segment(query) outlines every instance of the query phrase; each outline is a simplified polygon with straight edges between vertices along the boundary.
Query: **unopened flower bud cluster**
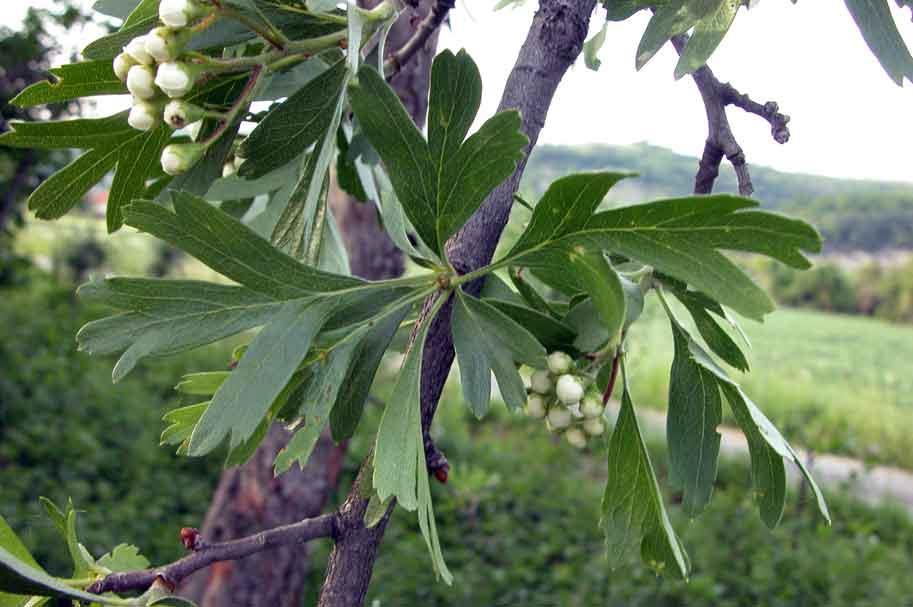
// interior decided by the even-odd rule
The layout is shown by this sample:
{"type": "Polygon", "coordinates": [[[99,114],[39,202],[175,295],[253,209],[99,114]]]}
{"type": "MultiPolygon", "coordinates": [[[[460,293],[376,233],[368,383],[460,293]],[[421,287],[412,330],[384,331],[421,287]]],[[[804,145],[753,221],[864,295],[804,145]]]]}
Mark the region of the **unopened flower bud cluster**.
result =
{"type": "Polygon", "coordinates": [[[544,419],[549,430],[563,435],[570,444],[579,449],[585,448],[590,438],[602,435],[606,430],[603,418],[604,407],[601,396],[592,386],[592,378],[575,373],[575,364],[570,355],[557,350],[548,356],[548,369],[536,370],[531,376],[529,382],[529,392],[526,409],[528,415],[535,418],[544,419]]]}
{"type": "MultiPolygon", "coordinates": [[[[209,9],[195,0],[160,0],[159,17],[163,25],[155,28],[147,34],[132,39],[113,62],[114,73],[126,85],[134,100],[128,118],[128,123],[135,129],[146,131],[153,129],[164,123],[173,128],[180,129],[205,117],[205,109],[183,100],[193,87],[205,68],[180,60],[192,34],[187,26],[206,14],[209,9]]],[[[168,145],[162,152],[161,163],[164,171],[171,175],[181,174],[193,166],[205,153],[205,146],[193,143],[168,145]]]]}

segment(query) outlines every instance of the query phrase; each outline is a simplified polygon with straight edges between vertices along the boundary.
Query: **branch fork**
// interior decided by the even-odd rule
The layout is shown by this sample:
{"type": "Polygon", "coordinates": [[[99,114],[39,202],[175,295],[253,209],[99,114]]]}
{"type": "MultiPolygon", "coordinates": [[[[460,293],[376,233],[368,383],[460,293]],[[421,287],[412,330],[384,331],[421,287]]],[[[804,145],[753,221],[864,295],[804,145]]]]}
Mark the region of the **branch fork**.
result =
{"type": "MultiPolygon", "coordinates": [[[[790,132],[787,125],[790,119],[787,115],[780,113],[778,104],[772,101],[762,104],[753,100],[746,94],[740,92],[733,85],[719,81],[708,66],[704,65],[691,74],[702,97],[707,115],[709,132],[695,178],[694,194],[707,194],[712,192],[723,157],[730,161],[736,173],[740,195],[750,196],[754,190],[744,152],[733,134],[726,111],[727,106],[732,105],[766,120],[771,128],[771,136],[777,143],[784,144],[790,139],[790,132]]],[[[689,39],[685,33],[671,38],[671,43],[680,55],[689,39]]]]}

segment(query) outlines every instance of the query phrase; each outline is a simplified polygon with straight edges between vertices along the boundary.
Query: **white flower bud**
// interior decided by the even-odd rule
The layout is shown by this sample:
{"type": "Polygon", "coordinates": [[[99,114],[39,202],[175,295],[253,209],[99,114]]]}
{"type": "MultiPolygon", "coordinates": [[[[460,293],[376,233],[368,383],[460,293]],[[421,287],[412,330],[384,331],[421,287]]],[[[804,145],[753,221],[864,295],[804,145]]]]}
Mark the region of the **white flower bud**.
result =
{"type": "Polygon", "coordinates": [[[223,164],[222,171],[222,177],[225,178],[230,177],[236,174],[238,170],[234,166],[233,162],[229,161],[223,164]]]}
{"type": "Polygon", "coordinates": [[[556,430],[560,430],[568,427],[572,421],[572,415],[566,408],[560,407],[555,407],[549,411],[547,418],[551,427],[556,430]]]}
{"type": "Polygon", "coordinates": [[[146,49],[146,36],[139,36],[132,39],[123,50],[128,55],[138,64],[149,65],[154,64],[154,58],[150,55],[146,49]]]}
{"type": "Polygon", "coordinates": [[[592,436],[599,436],[603,434],[605,430],[605,425],[601,419],[597,418],[592,418],[584,421],[583,426],[586,433],[592,436]]]}
{"type": "Polygon", "coordinates": [[[187,26],[190,21],[206,13],[206,8],[193,0],[161,0],[159,7],[159,19],[169,27],[178,28],[182,28],[187,26]]]}
{"type": "Polygon", "coordinates": [[[581,411],[579,404],[575,404],[567,407],[570,412],[575,419],[580,419],[585,418],[581,411]]]}
{"type": "Polygon", "coordinates": [[[600,397],[593,394],[587,394],[581,402],[581,411],[586,418],[597,418],[602,415],[604,408],[600,397]]]}
{"type": "Polygon", "coordinates": [[[135,129],[143,131],[149,131],[158,125],[161,120],[161,108],[156,104],[141,100],[134,100],[134,104],[131,109],[128,118],[128,123],[135,129]]]}
{"type": "Polygon", "coordinates": [[[565,434],[565,438],[569,444],[578,449],[584,449],[587,444],[587,438],[585,433],[578,428],[570,428],[565,434]]]}
{"type": "Polygon", "coordinates": [[[159,65],[155,78],[155,84],[171,98],[179,98],[184,96],[193,88],[196,78],[195,70],[187,64],[179,62],[168,62],[159,65]]]}
{"type": "Polygon", "coordinates": [[[541,395],[533,394],[528,397],[526,409],[528,416],[539,419],[544,418],[546,414],[546,405],[545,400],[541,395]]]}
{"type": "Polygon", "coordinates": [[[233,159],[233,163],[236,170],[240,169],[240,168],[246,160],[246,159],[241,157],[236,154],[233,159]]]}
{"type": "Polygon", "coordinates": [[[567,354],[560,351],[556,351],[549,355],[547,360],[549,370],[556,375],[560,375],[568,373],[572,370],[573,364],[573,359],[567,354]]]}
{"type": "Polygon", "coordinates": [[[200,159],[205,151],[205,146],[201,144],[186,143],[184,144],[172,144],[165,147],[161,156],[161,164],[165,173],[175,176],[184,173],[196,164],[200,159]]]}
{"type": "Polygon", "coordinates": [[[537,393],[542,394],[547,394],[552,390],[553,384],[552,379],[548,371],[544,370],[537,370],[531,375],[530,382],[532,390],[537,393]]]}
{"type": "Polygon", "coordinates": [[[126,82],[129,70],[134,66],[138,64],[130,55],[123,51],[122,53],[118,54],[113,61],[113,66],[114,72],[118,79],[124,82],[126,82]]]}
{"type": "Polygon", "coordinates": [[[127,83],[127,88],[134,97],[140,99],[150,99],[156,96],[157,92],[154,81],[155,77],[154,71],[151,67],[143,65],[135,65],[128,70],[127,83]]]}
{"type": "Polygon", "coordinates": [[[152,30],[145,38],[145,48],[148,54],[152,56],[157,62],[162,63],[173,61],[177,59],[183,51],[189,38],[187,30],[180,31],[176,31],[166,27],[159,27],[152,30]]]}
{"type": "Polygon", "coordinates": [[[572,375],[563,375],[558,378],[556,392],[559,400],[566,405],[571,405],[576,404],[580,401],[584,394],[584,387],[581,381],[576,377],[572,375]]]}
{"type": "Polygon", "coordinates": [[[202,119],[205,115],[204,109],[191,103],[179,100],[174,100],[167,103],[164,110],[164,119],[167,124],[176,129],[184,128],[188,125],[202,119]]]}

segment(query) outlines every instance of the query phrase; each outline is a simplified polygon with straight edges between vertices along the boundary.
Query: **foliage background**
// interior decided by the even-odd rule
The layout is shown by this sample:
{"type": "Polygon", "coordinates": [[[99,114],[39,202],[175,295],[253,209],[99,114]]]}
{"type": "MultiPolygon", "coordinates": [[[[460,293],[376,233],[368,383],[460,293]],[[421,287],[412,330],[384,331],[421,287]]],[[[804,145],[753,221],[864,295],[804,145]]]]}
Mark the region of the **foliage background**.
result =
{"type": "MultiPolygon", "coordinates": [[[[601,533],[596,526],[604,475],[604,447],[582,454],[547,434],[540,422],[509,414],[497,406],[495,416],[479,424],[467,412],[454,381],[449,384],[434,433],[452,463],[451,483],[433,488],[442,541],[458,583],[451,589],[435,583],[427,565],[427,552],[412,515],[400,511],[395,514],[368,596],[380,605],[726,605],[910,605],[913,579],[902,573],[913,568],[913,524],[900,509],[864,507],[841,495],[829,495],[835,526],[823,527],[811,504],[792,494],[782,525],[771,533],[756,516],[744,462],[723,462],[714,501],[702,517],[691,523],[674,507],[674,521],[698,566],[689,584],[658,578],[634,561],[613,573],[605,566],[601,533]]],[[[146,364],[118,385],[110,384],[110,361],[77,354],[72,336],[78,326],[99,313],[74,301],[71,288],[34,271],[27,287],[1,290],[0,325],[14,331],[0,345],[0,400],[0,509],[50,571],[67,572],[68,556],[34,496],[46,495],[60,502],[71,496],[81,511],[80,535],[96,555],[125,540],[137,544],[155,562],[179,557],[178,528],[199,523],[218,473],[219,458],[179,459],[157,444],[160,414],[176,402],[171,385],[184,370],[219,368],[231,349],[224,345],[146,364]]],[[[322,557],[330,546],[317,544],[306,604],[310,604],[322,580],[322,557]]],[[[344,468],[349,482],[369,444],[356,438],[344,468]]],[[[664,447],[656,443],[650,446],[661,476],[666,476],[664,447]]],[[[638,377],[636,394],[643,403],[654,388],[638,377]]],[[[377,392],[382,398],[392,388],[393,373],[389,370],[377,392]]],[[[374,406],[366,423],[377,424],[380,410],[374,406]]],[[[348,486],[344,481],[335,499],[342,499],[348,486]]]]}

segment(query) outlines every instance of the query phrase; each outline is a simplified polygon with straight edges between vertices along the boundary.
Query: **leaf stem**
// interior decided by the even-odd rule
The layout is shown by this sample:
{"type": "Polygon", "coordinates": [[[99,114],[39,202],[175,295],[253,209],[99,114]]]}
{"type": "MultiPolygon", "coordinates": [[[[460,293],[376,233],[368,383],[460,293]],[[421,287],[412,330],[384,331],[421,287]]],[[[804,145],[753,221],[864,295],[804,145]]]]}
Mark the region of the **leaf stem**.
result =
{"type": "Polygon", "coordinates": [[[289,41],[287,37],[265,18],[263,23],[259,23],[236,9],[230,8],[223,5],[217,9],[220,16],[235,20],[247,27],[269,43],[276,49],[281,50],[285,49],[289,41]]]}
{"type": "Polygon", "coordinates": [[[203,142],[205,146],[210,146],[222,136],[240,113],[245,112],[249,106],[258,88],[263,70],[263,65],[255,65],[251,71],[248,81],[238,97],[233,104],[229,111],[225,113],[217,128],[203,142]]]}
{"type": "Polygon", "coordinates": [[[462,275],[451,276],[450,285],[454,287],[470,282],[483,277],[509,264],[509,260],[502,260],[487,265],[462,275]]]}
{"type": "Polygon", "coordinates": [[[321,359],[328,353],[353,339],[360,337],[366,331],[388,316],[405,306],[426,298],[437,290],[436,288],[428,288],[415,291],[404,296],[387,305],[379,312],[373,316],[357,324],[355,328],[351,330],[340,340],[323,349],[314,356],[305,360],[301,366],[303,368],[321,359]]]}
{"type": "Polygon", "coordinates": [[[93,577],[81,578],[58,578],[58,581],[62,583],[67,586],[82,589],[88,586],[96,581],[98,577],[92,576],[93,577]]]}

